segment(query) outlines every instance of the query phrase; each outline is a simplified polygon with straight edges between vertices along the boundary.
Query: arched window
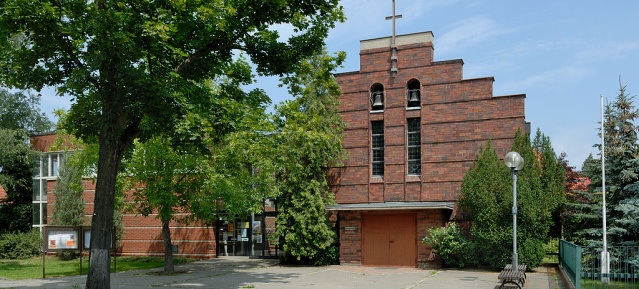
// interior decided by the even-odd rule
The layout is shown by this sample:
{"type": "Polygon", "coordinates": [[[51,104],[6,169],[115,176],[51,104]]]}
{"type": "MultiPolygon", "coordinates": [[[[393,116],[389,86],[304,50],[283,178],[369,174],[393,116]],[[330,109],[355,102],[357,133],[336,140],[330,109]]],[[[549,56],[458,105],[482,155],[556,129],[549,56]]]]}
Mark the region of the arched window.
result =
{"type": "Polygon", "coordinates": [[[420,86],[421,88],[420,82],[416,79],[412,79],[407,82],[407,107],[420,107],[421,103],[421,93],[420,86]]]}
{"type": "Polygon", "coordinates": [[[370,91],[371,110],[383,110],[384,108],[384,89],[383,85],[379,83],[376,83],[371,86],[370,91]]]}

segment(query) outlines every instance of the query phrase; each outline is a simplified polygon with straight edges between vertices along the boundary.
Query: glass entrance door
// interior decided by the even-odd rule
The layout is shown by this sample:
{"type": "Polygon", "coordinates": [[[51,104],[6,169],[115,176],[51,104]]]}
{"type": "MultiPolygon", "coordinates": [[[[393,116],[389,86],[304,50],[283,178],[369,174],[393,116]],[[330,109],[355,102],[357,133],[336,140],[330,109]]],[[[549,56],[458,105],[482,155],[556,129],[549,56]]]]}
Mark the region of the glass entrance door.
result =
{"type": "Polygon", "coordinates": [[[251,226],[249,218],[239,218],[232,221],[218,221],[218,256],[249,256],[251,253],[251,226]]]}

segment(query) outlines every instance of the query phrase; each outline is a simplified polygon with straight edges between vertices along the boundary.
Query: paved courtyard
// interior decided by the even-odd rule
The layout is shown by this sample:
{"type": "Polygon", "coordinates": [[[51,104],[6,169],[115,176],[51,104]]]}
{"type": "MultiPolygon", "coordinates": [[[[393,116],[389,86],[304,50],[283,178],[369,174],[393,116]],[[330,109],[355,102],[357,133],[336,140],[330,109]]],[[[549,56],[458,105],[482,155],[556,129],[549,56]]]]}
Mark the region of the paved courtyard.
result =
{"type": "MultiPolygon", "coordinates": [[[[498,289],[499,285],[497,278],[498,272],[478,270],[454,270],[450,269],[434,270],[426,270],[410,268],[383,268],[351,266],[303,267],[278,265],[276,260],[264,260],[235,257],[200,261],[176,267],[177,274],[169,276],[159,275],[160,269],[113,273],[111,277],[111,288],[129,288],[133,289],[152,288],[205,288],[226,289],[237,288],[276,289],[299,288],[318,289],[322,288],[341,289],[355,288],[374,289],[475,288],[498,289]]],[[[84,288],[86,276],[23,280],[19,281],[0,280],[0,288],[84,288]]],[[[555,269],[551,267],[540,267],[529,273],[524,289],[554,289],[561,288],[557,283],[555,269]]]]}

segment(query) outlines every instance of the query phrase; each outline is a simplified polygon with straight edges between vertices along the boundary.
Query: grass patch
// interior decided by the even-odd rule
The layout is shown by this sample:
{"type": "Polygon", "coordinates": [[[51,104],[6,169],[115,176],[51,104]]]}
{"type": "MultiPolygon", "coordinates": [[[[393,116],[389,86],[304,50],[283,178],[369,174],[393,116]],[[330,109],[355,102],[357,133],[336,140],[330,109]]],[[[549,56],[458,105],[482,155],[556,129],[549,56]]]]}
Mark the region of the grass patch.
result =
{"type": "MultiPolygon", "coordinates": [[[[0,278],[16,280],[42,278],[43,269],[42,268],[42,256],[22,260],[4,259],[0,260],[0,278]]],[[[54,256],[46,256],[45,271],[47,278],[54,277],[69,276],[80,275],[80,258],[66,261],[62,261],[58,258],[54,256]]],[[[165,266],[163,257],[117,257],[117,272],[125,271],[156,268],[165,266]]],[[[193,261],[192,259],[184,258],[174,258],[174,265],[185,264],[193,261]]],[[[88,257],[84,256],[82,260],[83,275],[86,275],[88,270],[88,257]]],[[[111,271],[114,272],[114,262],[111,258],[111,271]]]]}
{"type": "Polygon", "coordinates": [[[633,281],[627,282],[611,280],[609,284],[602,284],[600,280],[586,279],[581,278],[581,288],[597,288],[616,289],[635,288],[636,285],[639,284],[639,280],[632,282],[633,281]]]}

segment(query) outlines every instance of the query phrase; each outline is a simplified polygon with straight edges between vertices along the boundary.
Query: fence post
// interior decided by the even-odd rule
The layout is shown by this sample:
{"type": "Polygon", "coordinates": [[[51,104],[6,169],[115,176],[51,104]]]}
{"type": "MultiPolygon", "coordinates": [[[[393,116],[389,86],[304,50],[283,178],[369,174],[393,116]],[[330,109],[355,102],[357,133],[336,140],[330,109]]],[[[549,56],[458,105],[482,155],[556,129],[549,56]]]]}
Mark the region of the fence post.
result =
{"type": "Polygon", "coordinates": [[[581,289],[581,282],[582,262],[582,248],[579,246],[575,245],[575,261],[576,259],[575,266],[575,288],[577,289],[581,289]]]}

